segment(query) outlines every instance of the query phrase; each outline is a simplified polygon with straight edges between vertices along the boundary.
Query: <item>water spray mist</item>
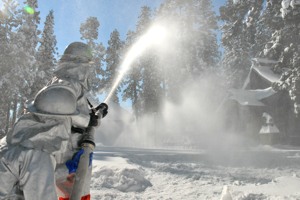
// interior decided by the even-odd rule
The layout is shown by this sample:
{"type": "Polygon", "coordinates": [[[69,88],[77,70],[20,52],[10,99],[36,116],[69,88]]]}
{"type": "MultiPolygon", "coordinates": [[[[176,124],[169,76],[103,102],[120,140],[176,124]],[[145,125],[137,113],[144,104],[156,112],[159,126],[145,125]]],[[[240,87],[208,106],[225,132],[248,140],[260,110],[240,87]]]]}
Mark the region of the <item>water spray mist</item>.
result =
{"type": "Polygon", "coordinates": [[[159,25],[154,25],[145,33],[130,49],[128,53],[127,53],[123,62],[121,65],[119,74],[114,82],[114,83],[104,102],[107,103],[116,89],[125,74],[128,70],[130,66],[136,58],[138,58],[148,47],[153,46],[157,46],[162,43],[162,42],[166,36],[167,32],[165,28],[159,25]]]}

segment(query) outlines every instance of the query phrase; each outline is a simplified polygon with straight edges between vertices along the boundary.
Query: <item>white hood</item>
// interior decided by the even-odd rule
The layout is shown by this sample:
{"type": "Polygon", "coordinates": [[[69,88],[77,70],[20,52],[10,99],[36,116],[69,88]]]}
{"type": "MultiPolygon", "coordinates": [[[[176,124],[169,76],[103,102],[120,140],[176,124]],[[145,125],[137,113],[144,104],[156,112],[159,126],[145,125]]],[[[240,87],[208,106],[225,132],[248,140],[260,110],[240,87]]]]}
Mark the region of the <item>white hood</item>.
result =
{"type": "Polygon", "coordinates": [[[90,63],[78,63],[66,62],[62,62],[64,63],[60,63],[55,71],[54,70],[54,75],[59,78],[66,79],[72,79],[76,80],[81,83],[84,87],[84,88],[88,90],[90,89],[89,85],[88,80],[90,73],[92,73],[92,64],[90,63]]]}

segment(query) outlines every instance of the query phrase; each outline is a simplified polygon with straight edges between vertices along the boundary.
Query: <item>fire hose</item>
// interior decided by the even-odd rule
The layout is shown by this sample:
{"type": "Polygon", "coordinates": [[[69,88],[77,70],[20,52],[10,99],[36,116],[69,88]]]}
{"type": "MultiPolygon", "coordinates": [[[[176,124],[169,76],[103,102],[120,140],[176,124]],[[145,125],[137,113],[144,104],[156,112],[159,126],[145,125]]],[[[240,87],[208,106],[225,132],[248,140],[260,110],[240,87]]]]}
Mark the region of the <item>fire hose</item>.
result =
{"type": "MultiPolygon", "coordinates": [[[[83,151],[83,153],[81,154],[77,170],[76,170],[74,183],[70,196],[70,200],[81,200],[81,196],[83,195],[83,190],[90,163],[90,156],[96,146],[94,140],[95,127],[89,126],[86,128],[86,132],[83,137],[80,143],[80,146],[83,151]]],[[[104,117],[103,115],[104,111],[108,109],[108,108],[107,104],[103,103],[102,103],[98,106],[95,108],[93,108],[89,101],[90,105],[92,109],[91,109],[99,118],[99,120],[104,117]]]]}

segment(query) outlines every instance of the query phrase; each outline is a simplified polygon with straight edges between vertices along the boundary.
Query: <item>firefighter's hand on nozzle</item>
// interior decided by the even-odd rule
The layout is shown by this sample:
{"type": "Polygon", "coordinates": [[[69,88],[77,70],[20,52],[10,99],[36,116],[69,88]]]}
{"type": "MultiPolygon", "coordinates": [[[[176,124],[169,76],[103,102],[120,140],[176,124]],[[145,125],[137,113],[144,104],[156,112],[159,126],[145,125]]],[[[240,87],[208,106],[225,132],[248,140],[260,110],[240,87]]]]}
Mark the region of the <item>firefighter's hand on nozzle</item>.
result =
{"type": "Polygon", "coordinates": [[[105,103],[101,103],[100,105],[96,107],[97,112],[100,112],[102,114],[102,118],[104,118],[108,113],[108,105],[105,103]]]}
{"type": "Polygon", "coordinates": [[[96,127],[100,125],[100,121],[102,117],[103,118],[107,115],[108,111],[108,105],[104,103],[101,103],[100,105],[95,108],[91,110],[90,117],[89,126],[96,127]]]}
{"type": "Polygon", "coordinates": [[[90,120],[88,126],[92,127],[96,127],[100,125],[100,121],[99,116],[95,113],[97,112],[92,111],[89,115],[90,115],[90,120]]]}

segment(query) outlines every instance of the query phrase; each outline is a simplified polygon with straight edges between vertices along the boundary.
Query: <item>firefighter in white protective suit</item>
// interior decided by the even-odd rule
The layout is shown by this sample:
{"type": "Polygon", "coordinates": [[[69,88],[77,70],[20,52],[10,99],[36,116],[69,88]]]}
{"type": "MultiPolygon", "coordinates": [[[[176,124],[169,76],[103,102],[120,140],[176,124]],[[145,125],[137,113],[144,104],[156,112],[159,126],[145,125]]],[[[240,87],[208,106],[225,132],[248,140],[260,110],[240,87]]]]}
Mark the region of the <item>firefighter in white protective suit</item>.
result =
{"type": "MultiPolygon", "coordinates": [[[[13,200],[17,199],[34,200],[69,200],[70,179],[70,174],[76,172],[80,156],[83,152],[80,145],[83,140],[94,145],[93,136],[90,132],[86,131],[88,127],[97,127],[100,123],[101,117],[106,116],[108,107],[105,103],[100,104],[101,110],[100,114],[91,109],[85,94],[89,89],[88,82],[88,77],[91,70],[92,53],[88,45],[80,42],[73,42],[65,50],[63,55],[55,72],[55,76],[46,87],[39,91],[33,100],[26,102],[26,113],[20,117],[6,137],[1,140],[0,147],[0,200],[13,200]]],[[[89,169],[83,189],[81,200],[90,200],[90,186],[91,166],[89,169]]]]}

